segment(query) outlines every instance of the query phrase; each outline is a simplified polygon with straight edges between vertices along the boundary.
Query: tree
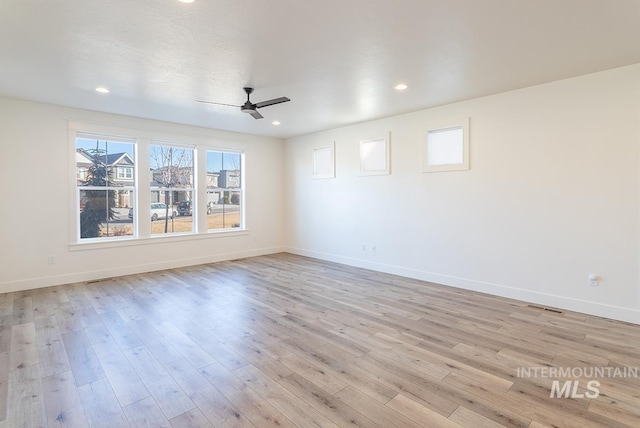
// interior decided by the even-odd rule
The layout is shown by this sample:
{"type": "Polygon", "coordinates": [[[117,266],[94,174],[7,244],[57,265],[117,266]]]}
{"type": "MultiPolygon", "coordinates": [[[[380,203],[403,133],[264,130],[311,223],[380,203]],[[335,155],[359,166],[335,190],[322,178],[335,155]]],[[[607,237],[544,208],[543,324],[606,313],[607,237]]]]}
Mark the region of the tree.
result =
{"type": "Polygon", "coordinates": [[[191,149],[163,146],[152,146],[150,152],[150,156],[153,178],[157,182],[162,186],[164,195],[164,202],[166,205],[164,232],[168,233],[169,218],[173,217],[170,213],[175,202],[173,199],[173,189],[178,189],[187,187],[192,187],[193,179],[193,150],[191,149]]]}
{"type": "Polygon", "coordinates": [[[109,167],[106,163],[106,151],[99,149],[99,142],[96,140],[96,149],[86,150],[86,153],[90,155],[92,163],[88,170],[87,178],[83,183],[84,186],[98,187],[105,188],[99,190],[95,189],[85,190],[81,190],[81,201],[84,205],[80,214],[80,230],[81,238],[92,238],[99,237],[102,230],[102,224],[106,222],[108,227],[108,221],[116,218],[115,205],[115,191],[107,189],[114,185],[111,175],[111,171],[109,167]]]}

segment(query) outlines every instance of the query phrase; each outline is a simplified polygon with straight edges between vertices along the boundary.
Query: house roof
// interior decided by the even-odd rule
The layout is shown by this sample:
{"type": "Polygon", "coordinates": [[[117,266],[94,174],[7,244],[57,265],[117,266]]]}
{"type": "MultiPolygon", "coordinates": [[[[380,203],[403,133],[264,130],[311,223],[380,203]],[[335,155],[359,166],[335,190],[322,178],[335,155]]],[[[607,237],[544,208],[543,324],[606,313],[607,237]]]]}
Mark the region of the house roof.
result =
{"type": "MultiPolygon", "coordinates": [[[[121,164],[134,166],[134,162],[131,158],[129,154],[125,152],[120,153],[116,153],[105,155],[100,155],[99,157],[100,161],[107,164],[111,166],[121,164]]],[[[81,148],[76,150],[76,164],[92,164],[92,154],[81,148]]]]}
{"type": "Polygon", "coordinates": [[[79,148],[76,152],[75,156],[76,160],[76,164],[84,165],[85,164],[90,165],[92,162],[90,155],[83,150],[79,148]]]}
{"type": "Polygon", "coordinates": [[[0,95],[9,97],[267,136],[289,137],[609,69],[640,62],[640,3],[636,0],[411,0],[399,2],[384,0],[319,1],[261,0],[228,1],[198,0],[189,5],[175,1],[140,0],[133,2],[23,1],[11,0],[3,2],[0,18],[0,95]],[[292,101],[260,109],[265,118],[258,121],[234,107],[195,103],[201,99],[238,106],[246,100],[242,87],[254,86],[253,103],[287,95],[292,101]],[[409,88],[401,93],[392,88],[403,81],[409,88]],[[110,94],[97,94],[95,87],[108,86],[110,94]],[[281,126],[270,124],[277,119],[281,126]]]}
{"type": "Polygon", "coordinates": [[[135,165],[128,153],[124,152],[125,153],[117,153],[105,155],[100,156],[101,161],[109,165],[123,164],[130,165],[135,165]]]}

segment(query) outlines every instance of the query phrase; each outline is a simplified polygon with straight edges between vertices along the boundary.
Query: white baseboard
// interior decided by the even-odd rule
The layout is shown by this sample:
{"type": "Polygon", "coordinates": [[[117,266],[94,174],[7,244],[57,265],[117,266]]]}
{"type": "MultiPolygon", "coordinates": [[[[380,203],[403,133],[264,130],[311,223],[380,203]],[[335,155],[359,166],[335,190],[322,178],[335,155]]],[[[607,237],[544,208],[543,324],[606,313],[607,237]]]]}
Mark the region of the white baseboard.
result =
{"type": "Polygon", "coordinates": [[[509,286],[444,275],[405,267],[385,264],[320,252],[290,247],[271,247],[244,251],[211,255],[194,258],[177,259],[163,262],[127,266],[94,271],[76,272],[62,275],[34,278],[0,283],[0,292],[13,292],[65,284],[89,281],[114,277],[196,265],[285,252],[396,275],[489,294],[518,300],[622,321],[640,325],[640,310],[615,306],[517,288],[509,286]]]}
{"type": "Polygon", "coordinates": [[[125,266],[92,271],[76,272],[62,275],[33,278],[16,281],[0,283],[0,292],[13,292],[65,284],[76,283],[128,275],[203,264],[271,254],[286,251],[285,247],[271,247],[244,251],[218,254],[192,258],[177,259],[155,263],[125,266]]]}
{"type": "Polygon", "coordinates": [[[475,291],[541,305],[563,309],[636,324],[640,324],[640,310],[609,305],[600,303],[516,288],[509,286],[451,276],[404,267],[379,263],[310,250],[288,247],[284,250],[290,253],[343,264],[430,282],[463,289],[475,291]]]}

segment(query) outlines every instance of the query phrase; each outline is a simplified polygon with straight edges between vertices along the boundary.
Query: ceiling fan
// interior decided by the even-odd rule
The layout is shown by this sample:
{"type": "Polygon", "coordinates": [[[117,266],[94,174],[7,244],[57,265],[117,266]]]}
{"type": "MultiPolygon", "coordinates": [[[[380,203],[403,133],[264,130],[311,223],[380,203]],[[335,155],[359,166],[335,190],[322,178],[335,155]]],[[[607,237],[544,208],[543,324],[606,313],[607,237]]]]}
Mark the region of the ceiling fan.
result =
{"type": "Polygon", "coordinates": [[[219,105],[235,107],[240,107],[241,112],[250,114],[252,116],[256,119],[260,119],[264,117],[256,109],[290,101],[290,99],[286,97],[282,97],[260,102],[256,103],[251,103],[250,99],[250,95],[254,89],[250,87],[245,87],[243,88],[247,95],[247,100],[242,106],[214,102],[201,100],[194,100],[197,102],[202,103],[219,105]]]}

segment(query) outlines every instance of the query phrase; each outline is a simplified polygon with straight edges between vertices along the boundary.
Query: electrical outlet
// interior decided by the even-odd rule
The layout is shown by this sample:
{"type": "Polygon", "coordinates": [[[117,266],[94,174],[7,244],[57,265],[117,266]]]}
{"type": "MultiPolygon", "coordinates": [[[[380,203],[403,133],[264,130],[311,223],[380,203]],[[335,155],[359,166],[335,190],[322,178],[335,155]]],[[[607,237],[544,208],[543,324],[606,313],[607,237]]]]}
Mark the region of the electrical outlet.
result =
{"type": "Polygon", "coordinates": [[[56,264],[56,260],[55,256],[48,256],[48,264],[51,265],[56,264]]]}
{"type": "Polygon", "coordinates": [[[588,280],[589,286],[596,287],[600,286],[599,285],[599,279],[600,279],[597,275],[593,274],[591,274],[588,276],[588,280]]]}

